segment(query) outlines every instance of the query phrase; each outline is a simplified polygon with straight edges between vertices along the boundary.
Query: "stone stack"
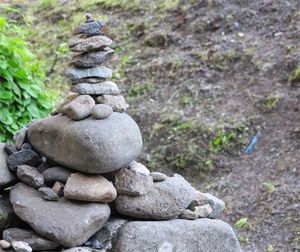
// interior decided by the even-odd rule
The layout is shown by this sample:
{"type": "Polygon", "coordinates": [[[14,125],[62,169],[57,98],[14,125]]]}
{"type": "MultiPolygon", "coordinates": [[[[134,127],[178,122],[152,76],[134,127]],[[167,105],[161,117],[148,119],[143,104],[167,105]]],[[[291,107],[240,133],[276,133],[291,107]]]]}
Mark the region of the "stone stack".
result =
{"type": "Polygon", "coordinates": [[[87,15],[87,20],[76,28],[74,32],[75,37],[70,40],[70,49],[74,54],[66,73],[72,84],[71,91],[50,117],[32,122],[14,136],[15,144],[0,144],[0,186],[1,190],[0,205],[0,230],[3,234],[0,243],[0,249],[22,252],[33,251],[106,251],[127,252],[131,251],[148,252],[186,251],[190,252],[241,251],[236,237],[230,226],[218,219],[225,207],[224,202],[209,194],[200,193],[180,175],[167,176],[158,172],[151,172],[143,165],[135,161],[142,149],[142,138],[139,128],[133,119],[125,112],[128,107],[116,84],[108,80],[111,76],[112,70],[102,65],[115,54],[110,47],[113,43],[106,35],[108,26],[87,15]]]}

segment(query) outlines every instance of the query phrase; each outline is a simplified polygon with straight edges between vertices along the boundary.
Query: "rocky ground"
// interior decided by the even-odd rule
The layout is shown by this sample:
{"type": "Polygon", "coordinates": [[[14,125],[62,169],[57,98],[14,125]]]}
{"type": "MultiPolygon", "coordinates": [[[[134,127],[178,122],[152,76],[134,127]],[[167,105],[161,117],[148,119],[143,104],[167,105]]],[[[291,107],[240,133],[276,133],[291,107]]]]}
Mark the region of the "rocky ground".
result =
{"type": "Polygon", "coordinates": [[[113,79],[123,91],[130,106],[128,113],[132,115],[140,126],[144,140],[144,149],[141,161],[150,168],[170,173],[175,171],[185,175],[202,191],[210,191],[227,202],[225,220],[233,225],[242,219],[236,226],[236,231],[245,251],[300,251],[300,235],[299,231],[300,217],[300,192],[298,160],[299,154],[299,65],[300,52],[299,47],[300,3],[296,0],[256,1],[219,0],[180,1],[178,5],[165,5],[163,1],[148,2],[126,1],[116,5],[111,1],[93,1],[89,4],[75,0],[73,5],[62,2],[48,3],[44,0],[41,5],[23,9],[21,13],[9,13],[10,17],[27,24],[28,36],[33,44],[33,50],[43,59],[47,58],[47,72],[52,80],[47,86],[65,91],[67,84],[59,75],[63,70],[68,59],[64,44],[70,37],[70,26],[82,18],[83,13],[90,12],[108,22],[111,27],[111,34],[116,42],[116,54],[111,65],[116,69],[113,79]],[[258,131],[259,138],[253,152],[246,154],[244,150],[258,131]]]}

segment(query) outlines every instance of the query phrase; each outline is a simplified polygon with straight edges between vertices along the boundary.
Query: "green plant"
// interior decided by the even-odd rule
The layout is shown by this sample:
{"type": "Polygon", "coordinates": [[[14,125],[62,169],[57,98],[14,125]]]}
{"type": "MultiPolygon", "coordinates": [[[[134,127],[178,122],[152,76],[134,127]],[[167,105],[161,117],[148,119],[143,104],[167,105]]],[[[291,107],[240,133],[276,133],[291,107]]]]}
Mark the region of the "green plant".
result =
{"type": "Polygon", "coordinates": [[[223,150],[227,150],[234,145],[236,138],[236,133],[233,131],[232,130],[228,132],[225,129],[221,128],[220,130],[219,128],[213,139],[211,139],[209,143],[209,147],[210,151],[215,152],[219,152],[223,150]]]}
{"type": "Polygon", "coordinates": [[[297,66],[292,72],[289,76],[288,80],[291,82],[298,81],[300,80],[300,66],[297,66]]]}
{"type": "Polygon", "coordinates": [[[273,252],[274,251],[273,248],[272,244],[269,244],[267,248],[267,252],[273,252]]]}
{"type": "Polygon", "coordinates": [[[242,229],[244,227],[248,224],[248,218],[242,218],[240,219],[236,222],[234,226],[238,229],[242,229]]]}
{"type": "Polygon", "coordinates": [[[30,51],[26,42],[22,39],[23,35],[20,28],[14,24],[7,21],[5,17],[0,17],[0,123],[0,141],[5,141],[11,138],[13,134],[31,120],[36,118],[40,118],[46,116],[52,107],[53,98],[51,98],[51,94],[47,93],[43,87],[43,83],[45,79],[45,74],[35,56],[30,51]]]}
{"type": "Polygon", "coordinates": [[[131,97],[142,96],[146,94],[149,90],[153,89],[154,86],[153,83],[145,83],[141,84],[131,84],[129,89],[128,92],[128,96],[131,97]]]}
{"type": "Polygon", "coordinates": [[[263,185],[265,189],[268,193],[269,194],[271,194],[275,192],[276,190],[276,188],[273,183],[269,182],[265,182],[264,184],[263,182],[263,185]]]}

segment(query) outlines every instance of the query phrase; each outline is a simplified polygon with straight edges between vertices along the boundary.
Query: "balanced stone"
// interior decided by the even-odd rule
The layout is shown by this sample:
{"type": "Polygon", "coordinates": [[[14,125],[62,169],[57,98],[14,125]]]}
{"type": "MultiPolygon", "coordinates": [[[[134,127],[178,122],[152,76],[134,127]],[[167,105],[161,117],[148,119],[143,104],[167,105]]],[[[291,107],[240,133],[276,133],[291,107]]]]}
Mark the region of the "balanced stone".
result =
{"type": "Polygon", "coordinates": [[[81,203],[71,202],[63,198],[58,199],[58,201],[46,201],[40,198],[40,194],[37,190],[20,183],[13,187],[10,194],[10,198],[14,211],[21,219],[27,223],[39,234],[49,239],[57,242],[64,246],[71,247],[79,246],[82,244],[97,231],[101,229],[108,219],[110,214],[110,209],[107,204],[93,203],[79,204],[81,203]]]}
{"type": "Polygon", "coordinates": [[[7,162],[8,156],[5,150],[5,145],[4,143],[0,143],[0,188],[4,188],[11,185],[16,179],[15,175],[9,170],[7,166],[7,162]]]}
{"type": "Polygon", "coordinates": [[[184,178],[179,175],[175,175],[172,177],[168,177],[165,181],[158,183],[154,183],[153,189],[148,192],[147,194],[135,197],[124,195],[118,195],[115,201],[115,204],[117,212],[124,215],[137,218],[153,220],[159,220],[170,219],[178,217],[189,204],[195,196],[196,191],[184,178]]]}
{"type": "Polygon", "coordinates": [[[90,77],[91,77],[110,78],[112,75],[112,70],[104,66],[97,66],[99,67],[87,68],[79,68],[69,67],[66,71],[66,76],[70,79],[80,79],[90,77]]]}
{"type": "Polygon", "coordinates": [[[110,81],[104,81],[106,82],[91,84],[87,83],[83,83],[74,85],[71,86],[71,90],[74,92],[76,92],[84,95],[87,94],[91,95],[110,94],[116,95],[120,92],[118,87],[114,82],[110,81]]]}
{"type": "Polygon", "coordinates": [[[125,101],[124,97],[121,95],[113,96],[115,95],[102,95],[98,97],[97,98],[97,103],[104,104],[106,104],[112,107],[114,111],[119,112],[125,112],[126,110],[129,106],[125,101]]]}
{"type": "Polygon", "coordinates": [[[113,113],[113,109],[108,105],[102,104],[99,104],[95,105],[92,109],[92,116],[96,119],[104,119],[108,117],[113,113]]]}
{"type": "MultiPolygon", "coordinates": [[[[100,83],[105,81],[105,78],[89,77],[91,78],[87,77],[89,78],[73,79],[72,78],[71,82],[74,86],[74,84],[87,83],[91,84],[96,83],[100,83]]],[[[78,93],[77,95],[79,95],[78,93]]]]}
{"type": "Polygon", "coordinates": [[[133,171],[141,173],[146,175],[150,175],[150,173],[149,169],[144,166],[143,164],[139,163],[134,160],[134,161],[131,162],[128,166],[129,169],[133,171]]]}
{"type": "Polygon", "coordinates": [[[12,246],[14,250],[14,251],[19,252],[31,252],[32,250],[32,249],[26,242],[20,241],[14,241],[12,242],[12,246]]]}
{"type": "Polygon", "coordinates": [[[65,115],[69,118],[73,120],[81,120],[91,115],[91,112],[92,108],[95,104],[95,102],[91,96],[87,95],[79,95],[79,96],[75,98],[68,104],[63,107],[61,111],[65,115]]]}
{"type": "Polygon", "coordinates": [[[78,121],[71,121],[64,116],[58,115],[35,121],[29,126],[28,137],[29,141],[35,149],[52,160],[63,166],[69,167],[82,172],[99,174],[104,173],[111,172],[125,166],[133,160],[140,154],[142,146],[142,138],[139,128],[133,119],[128,115],[124,113],[114,113],[104,120],[95,120],[90,117],[84,120],[78,121]]]}
{"type": "Polygon", "coordinates": [[[42,174],[34,167],[26,165],[19,165],[17,171],[17,175],[20,180],[26,184],[32,187],[37,188],[42,187],[44,184],[44,179],[42,174]]]}
{"type": "Polygon", "coordinates": [[[106,47],[101,51],[92,52],[76,55],[78,56],[73,57],[73,58],[70,64],[76,67],[94,67],[100,65],[105,62],[112,58],[112,57],[114,54],[114,50],[108,47],[106,47]]]}
{"type": "Polygon", "coordinates": [[[108,31],[108,27],[104,22],[98,21],[92,21],[94,22],[90,22],[82,23],[74,29],[73,33],[76,34],[84,34],[88,36],[104,35],[108,31]]]}
{"type": "Polygon", "coordinates": [[[43,174],[44,180],[46,185],[50,186],[54,185],[55,182],[58,181],[64,184],[66,183],[69,176],[70,176],[72,172],[70,169],[63,167],[59,166],[57,167],[52,167],[44,171],[43,174]]]}
{"type": "Polygon", "coordinates": [[[167,180],[167,176],[165,174],[158,172],[151,172],[150,174],[152,177],[154,182],[161,182],[165,180],[166,178],[167,180]]]}
{"type": "Polygon", "coordinates": [[[28,229],[11,228],[9,229],[4,230],[3,234],[3,238],[10,243],[14,241],[22,241],[27,243],[33,250],[42,251],[55,249],[59,247],[58,243],[47,239],[39,235],[33,231],[28,229]]]}
{"type": "Polygon", "coordinates": [[[68,104],[74,99],[80,95],[80,94],[72,92],[69,92],[63,99],[63,100],[56,104],[56,108],[54,112],[51,113],[54,115],[60,113],[62,113],[62,108],[68,104]]]}
{"type": "Polygon", "coordinates": [[[79,173],[74,173],[69,177],[64,189],[64,197],[68,199],[78,200],[82,201],[99,202],[108,203],[106,202],[111,202],[116,198],[117,194],[116,190],[112,184],[107,179],[100,175],[86,175],[79,173]]]}
{"type": "Polygon", "coordinates": [[[12,171],[16,171],[19,165],[27,164],[32,166],[36,166],[42,162],[42,160],[40,156],[34,151],[29,149],[25,149],[14,153],[8,157],[7,161],[7,165],[10,170],[12,171]]]}
{"type": "Polygon", "coordinates": [[[39,187],[39,192],[41,192],[41,198],[45,200],[52,201],[57,201],[59,197],[58,196],[51,188],[47,187],[41,187],[40,189],[39,187]]]}
{"type": "Polygon", "coordinates": [[[89,52],[93,51],[102,50],[103,48],[111,46],[113,43],[113,41],[107,37],[105,36],[94,36],[92,37],[86,38],[76,37],[72,38],[69,43],[69,47],[71,51],[81,53],[89,52]]]}

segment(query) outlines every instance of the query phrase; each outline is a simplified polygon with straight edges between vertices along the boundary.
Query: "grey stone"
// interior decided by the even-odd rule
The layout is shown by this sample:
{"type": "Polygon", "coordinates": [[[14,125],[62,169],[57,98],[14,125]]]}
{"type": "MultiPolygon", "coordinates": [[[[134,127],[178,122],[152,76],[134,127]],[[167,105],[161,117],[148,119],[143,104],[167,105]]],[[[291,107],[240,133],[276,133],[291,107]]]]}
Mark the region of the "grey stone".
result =
{"type": "Polygon", "coordinates": [[[71,89],[74,93],[75,92],[82,94],[96,95],[107,94],[119,94],[120,91],[118,87],[114,82],[110,81],[104,81],[106,82],[98,83],[94,84],[84,83],[73,85],[72,84],[71,89]]]}
{"type": "Polygon", "coordinates": [[[79,96],[75,98],[68,104],[64,106],[61,110],[61,112],[69,118],[73,120],[81,120],[91,115],[91,111],[93,106],[95,106],[95,102],[93,98],[91,96],[87,95],[79,95],[79,96]]]}
{"type": "Polygon", "coordinates": [[[45,184],[49,186],[55,185],[53,184],[57,181],[58,181],[64,184],[66,183],[69,176],[70,176],[72,172],[73,171],[69,169],[64,167],[58,166],[56,167],[52,167],[46,170],[42,173],[44,178],[45,184]]]}
{"type": "Polygon", "coordinates": [[[208,193],[204,193],[204,194],[207,198],[210,205],[212,209],[212,213],[209,216],[209,218],[211,218],[215,219],[220,218],[221,214],[225,208],[225,202],[220,199],[208,193]]]}
{"type": "Polygon", "coordinates": [[[21,147],[22,150],[27,149],[32,149],[32,146],[28,143],[24,143],[21,147]]]}
{"type": "Polygon", "coordinates": [[[31,144],[38,151],[52,160],[63,166],[69,167],[76,170],[88,173],[100,174],[114,171],[123,167],[133,160],[140,154],[142,146],[142,138],[139,128],[133,119],[128,115],[124,113],[114,113],[105,120],[95,120],[90,118],[80,121],[71,121],[64,116],[58,115],[35,121],[30,127],[28,133],[28,137],[31,144]]]}
{"type": "Polygon", "coordinates": [[[15,141],[17,149],[19,149],[20,151],[22,144],[23,146],[24,141],[25,143],[28,128],[26,127],[23,128],[14,134],[16,135],[13,136],[13,140],[15,141]]]}
{"type": "Polygon", "coordinates": [[[39,187],[39,192],[41,192],[41,198],[48,201],[57,201],[59,197],[58,196],[51,188],[47,187],[41,187],[40,189],[39,187]]]}
{"type": "Polygon", "coordinates": [[[62,197],[64,194],[63,189],[64,191],[64,184],[60,183],[62,182],[56,181],[52,188],[52,190],[60,197],[62,197]]]}
{"type": "Polygon", "coordinates": [[[104,104],[106,104],[112,107],[114,111],[119,112],[125,112],[126,110],[129,106],[126,102],[123,96],[121,95],[104,95],[97,97],[97,103],[104,104]]]}
{"type": "Polygon", "coordinates": [[[208,204],[201,206],[196,206],[194,212],[196,213],[199,218],[206,218],[212,213],[212,209],[210,205],[208,204]]]}
{"type": "Polygon", "coordinates": [[[0,189],[3,188],[7,187],[14,183],[16,180],[16,176],[9,170],[7,166],[7,162],[8,156],[5,150],[5,145],[4,143],[0,143],[0,189]]]}
{"type": "Polygon", "coordinates": [[[104,35],[108,30],[108,29],[107,25],[103,22],[99,21],[94,21],[90,22],[82,23],[74,29],[73,34],[84,34],[88,36],[104,35]]]}
{"type": "Polygon", "coordinates": [[[202,193],[198,191],[197,192],[194,199],[193,199],[188,207],[188,209],[192,210],[193,211],[194,211],[196,206],[201,206],[205,205],[209,203],[208,200],[208,198],[202,193]]]}
{"type": "Polygon", "coordinates": [[[64,252],[108,252],[105,250],[100,250],[88,247],[73,247],[75,248],[72,248],[68,249],[62,251],[64,252]]]}
{"type": "Polygon", "coordinates": [[[154,222],[150,221],[135,221],[127,223],[120,231],[113,250],[115,252],[157,252],[162,246],[166,242],[173,247],[173,251],[188,252],[240,252],[242,251],[236,236],[231,227],[226,223],[220,220],[205,219],[189,220],[176,219],[176,220],[154,222]]]}
{"type": "Polygon", "coordinates": [[[17,175],[20,180],[26,184],[32,187],[37,188],[42,187],[44,184],[44,179],[42,175],[37,169],[37,168],[26,165],[19,165],[17,171],[17,175]]]}
{"type": "Polygon", "coordinates": [[[98,66],[112,58],[114,54],[114,50],[108,47],[106,47],[101,51],[90,52],[86,53],[77,55],[73,57],[71,62],[70,64],[76,67],[93,67],[98,66]]]}
{"type": "Polygon", "coordinates": [[[31,226],[35,232],[49,239],[57,242],[67,247],[72,247],[79,246],[95,233],[102,228],[108,219],[110,214],[110,209],[107,204],[93,203],[88,203],[82,204],[74,202],[71,202],[63,198],[58,199],[58,201],[46,201],[40,198],[40,194],[37,190],[27,186],[25,184],[19,183],[12,188],[10,195],[10,200],[13,206],[14,211],[20,218],[31,226]]]}
{"type": "Polygon", "coordinates": [[[4,249],[5,250],[10,248],[11,247],[11,243],[7,242],[9,241],[4,240],[0,240],[0,248],[4,249]]]}
{"type": "Polygon", "coordinates": [[[27,164],[32,166],[36,166],[42,162],[42,159],[35,151],[26,149],[25,150],[21,150],[10,155],[7,160],[7,167],[12,171],[16,171],[19,165],[22,165],[27,164]]]}
{"type": "Polygon", "coordinates": [[[198,217],[197,213],[196,212],[189,209],[186,209],[180,214],[179,218],[183,219],[192,220],[197,219],[198,217]]]}
{"type": "Polygon", "coordinates": [[[158,250],[158,252],[173,252],[173,246],[168,242],[164,241],[160,246],[158,250]]]}
{"type": "Polygon", "coordinates": [[[126,168],[123,168],[115,172],[115,186],[118,193],[118,195],[128,195],[135,196],[142,195],[146,194],[153,189],[154,183],[153,185],[153,180],[151,176],[136,172],[126,168]]]}
{"type": "Polygon", "coordinates": [[[71,80],[71,83],[74,84],[87,83],[91,84],[96,83],[100,83],[105,81],[105,78],[99,78],[93,77],[95,78],[89,78],[75,79],[71,80]]]}
{"type": "Polygon", "coordinates": [[[10,143],[5,143],[4,148],[7,154],[10,155],[18,151],[15,145],[10,143]]]}
{"type": "Polygon", "coordinates": [[[150,173],[149,169],[146,168],[143,164],[139,163],[134,160],[135,161],[130,162],[130,164],[128,166],[129,169],[133,171],[141,173],[146,175],[150,175],[150,173]]]}
{"type": "Polygon", "coordinates": [[[28,229],[12,228],[4,230],[3,234],[3,238],[7,241],[11,243],[14,241],[22,241],[27,243],[33,250],[42,251],[55,249],[59,247],[58,243],[47,239],[39,235],[33,231],[28,229]]]}
{"type": "Polygon", "coordinates": [[[63,100],[57,103],[55,107],[55,111],[51,113],[53,114],[51,115],[55,115],[57,114],[62,113],[62,108],[68,104],[74,99],[80,95],[80,94],[72,92],[69,92],[63,99],[63,100]]]}
{"type": "Polygon", "coordinates": [[[104,203],[111,202],[116,198],[117,194],[116,190],[111,182],[110,183],[107,179],[100,175],[87,175],[79,173],[73,173],[68,179],[66,184],[64,188],[64,197],[68,199],[79,200],[81,201],[100,202],[104,203]]]}
{"type": "Polygon", "coordinates": [[[0,195],[0,233],[5,229],[10,226],[11,222],[12,223],[14,216],[12,207],[7,196],[5,195],[0,195]]]}
{"type": "Polygon", "coordinates": [[[152,177],[154,182],[161,182],[167,179],[167,176],[165,174],[158,172],[151,172],[150,174],[152,177]]]}
{"type": "Polygon", "coordinates": [[[26,242],[20,241],[13,241],[12,244],[13,249],[17,252],[31,252],[32,250],[32,249],[26,242]]]}
{"type": "Polygon", "coordinates": [[[87,68],[81,68],[69,67],[66,71],[66,76],[72,80],[73,79],[80,79],[90,77],[91,77],[110,78],[112,75],[112,70],[104,66],[97,66],[99,67],[87,68]]]}
{"type": "Polygon", "coordinates": [[[113,42],[112,40],[105,36],[95,36],[87,38],[83,38],[79,37],[75,36],[77,37],[72,38],[69,43],[69,47],[71,51],[79,53],[83,53],[93,51],[97,51],[110,46],[114,43],[113,42]]]}
{"type": "Polygon", "coordinates": [[[104,119],[108,117],[113,113],[113,109],[108,105],[102,104],[99,104],[95,105],[92,109],[92,116],[96,119],[104,119]]]}
{"type": "Polygon", "coordinates": [[[196,190],[181,176],[176,174],[172,177],[168,177],[165,181],[158,183],[154,183],[153,189],[145,195],[135,197],[124,195],[118,195],[115,201],[116,211],[121,214],[137,218],[159,220],[170,219],[178,217],[182,212],[189,204],[195,196],[196,190]]]}

